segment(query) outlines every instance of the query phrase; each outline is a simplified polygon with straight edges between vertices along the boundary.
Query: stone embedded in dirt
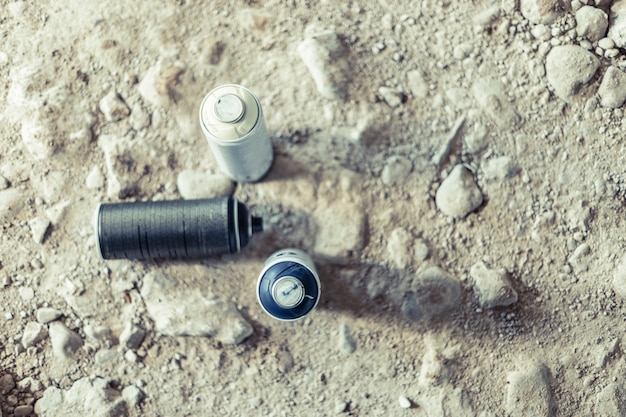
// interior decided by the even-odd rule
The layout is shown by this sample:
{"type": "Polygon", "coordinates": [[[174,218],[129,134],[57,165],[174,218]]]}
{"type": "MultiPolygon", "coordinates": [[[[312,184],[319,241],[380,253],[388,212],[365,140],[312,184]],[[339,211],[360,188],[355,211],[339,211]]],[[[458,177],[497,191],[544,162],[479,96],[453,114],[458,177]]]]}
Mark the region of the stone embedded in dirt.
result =
{"type": "Polygon", "coordinates": [[[395,108],[401,105],[403,101],[404,97],[403,91],[399,88],[395,87],[380,86],[378,92],[386,103],[391,107],[395,108]]]}
{"type": "Polygon", "coordinates": [[[168,58],[160,58],[156,64],[148,70],[139,84],[138,91],[145,100],[157,107],[165,107],[180,100],[181,95],[175,88],[180,76],[185,71],[186,66],[183,62],[168,58]]]}
{"type": "Polygon", "coordinates": [[[600,96],[600,102],[602,106],[612,108],[617,108],[622,106],[626,100],[626,73],[613,66],[609,66],[606,71],[603,77],[597,94],[600,96]]]}
{"type": "Polygon", "coordinates": [[[611,21],[607,37],[612,39],[617,47],[622,48],[626,47],[626,0],[615,0],[611,6],[610,13],[611,17],[611,21]]]}
{"type": "Polygon", "coordinates": [[[508,384],[505,407],[508,416],[513,417],[524,417],[528,416],[543,417],[550,417],[554,415],[549,383],[546,366],[538,362],[531,362],[524,365],[523,370],[510,372],[506,375],[508,384]]]}
{"type": "Polygon", "coordinates": [[[456,218],[463,218],[476,209],[482,204],[483,200],[482,192],[478,187],[475,181],[473,173],[463,165],[459,164],[452,171],[441,184],[437,190],[435,197],[435,201],[438,208],[441,212],[448,216],[456,218]]]}
{"type": "Polygon", "coordinates": [[[609,383],[605,388],[596,395],[595,400],[595,415],[600,416],[622,416],[626,415],[626,391],[622,385],[615,383],[609,383]]]}
{"type": "Polygon", "coordinates": [[[381,180],[386,185],[392,185],[404,181],[410,173],[413,167],[412,162],[408,158],[401,156],[391,156],[386,161],[381,174],[381,180]]]}
{"type": "Polygon", "coordinates": [[[349,326],[347,323],[343,322],[340,326],[339,335],[339,341],[338,345],[340,350],[345,353],[350,354],[354,352],[356,348],[356,343],[351,334],[349,326]]]}
{"type": "Polygon", "coordinates": [[[50,220],[44,217],[35,217],[28,222],[31,232],[33,238],[35,242],[39,244],[43,243],[46,233],[50,225],[50,220]]]}
{"type": "Polygon", "coordinates": [[[45,215],[52,225],[58,225],[64,217],[67,208],[70,204],[70,201],[66,200],[49,207],[45,211],[45,215]]]}
{"type": "Polygon", "coordinates": [[[67,328],[63,323],[55,321],[49,324],[49,335],[52,345],[53,351],[57,356],[65,358],[71,358],[83,345],[83,340],[77,333],[67,328]]]}
{"type": "Polygon", "coordinates": [[[484,262],[480,261],[472,266],[470,270],[470,275],[474,281],[475,287],[478,293],[480,305],[486,308],[492,308],[502,306],[508,306],[514,303],[518,300],[518,294],[511,285],[506,269],[491,269],[486,266],[484,262]]]}
{"type": "Polygon", "coordinates": [[[190,170],[182,170],[177,177],[177,187],[179,192],[184,199],[190,199],[211,198],[215,197],[228,196],[232,194],[234,187],[233,183],[227,176],[220,174],[210,174],[206,172],[202,172],[190,170]]]}
{"type": "Polygon", "coordinates": [[[490,180],[495,179],[505,179],[512,178],[516,172],[516,168],[509,156],[503,156],[499,157],[491,158],[485,161],[481,164],[481,168],[483,172],[483,177],[490,180]]]}
{"type": "Polygon", "coordinates": [[[85,186],[89,189],[95,190],[104,187],[104,176],[99,166],[94,166],[88,175],[85,181],[85,186]]]}
{"type": "Polygon", "coordinates": [[[494,78],[485,77],[476,79],[472,85],[472,93],[482,109],[488,117],[490,117],[499,128],[508,130],[515,126],[519,123],[520,119],[513,106],[510,102],[505,93],[504,87],[500,81],[494,78]]]}
{"type": "Polygon", "coordinates": [[[431,267],[417,275],[409,291],[405,295],[401,309],[404,316],[409,319],[415,321],[424,321],[447,312],[456,306],[461,294],[461,287],[459,281],[438,267],[431,267]]]}
{"type": "Polygon", "coordinates": [[[428,96],[429,88],[428,84],[424,78],[421,70],[414,70],[407,72],[407,79],[408,87],[414,97],[419,98],[425,98],[428,96]]]}
{"type": "Polygon", "coordinates": [[[4,374],[0,379],[0,394],[5,395],[6,395],[15,387],[15,383],[13,378],[11,374],[4,374]]]}
{"type": "Polygon", "coordinates": [[[129,116],[130,110],[126,104],[118,94],[116,91],[111,91],[99,101],[99,110],[104,114],[106,122],[116,122],[121,120],[129,116]]]}
{"type": "Polygon", "coordinates": [[[572,254],[568,259],[568,263],[573,267],[575,272],[579,272],[588,270],[589,266],[589,256],[591,252],[590,246],[586,243],[582,243],[576,247],[572,254]]]}
{"type": "Polygon", "coordinates": [[[165,336],[209,336],[225,344],[239,344],[253,333],[253,328],[241,315],[232,302],[219,299],[217,296],[188,287],[172,276],[159,272],[150,272],[144,276],[141,294],[149,314],[153,320],[157,331],[165,336]]]}
{"type": "Polygon", "coordinates": [[[40,417],[53,417],[74,415],[79,416],[102,417],[126,417],[128,414],[125,401],[120,392],[112,388],[107,380],[99,377],[85,377],[76,381],[69,390],[65,391],[53,386],[47,388],[42,397],[35,404],[35,413],[40,417]]]}
{"type": "Polygon", "coordinates": [[[315,34],[301,42],[297,47],[297,52],[310,73],[316,85],[318,91],[323,97],[333,100],[345,97],[350,70],[348,62],[346,58],[347,50],[338,35],[331,31],[324,31],[319,33],[315,34]]]}
{"type": "Polygon", "coordinates": [[[567,102],[572,102],[581,97],[585,98],[587,90],[590,95],[593,91],[592,87],[587,85],[592,79],[600,66],[600,61],[590,52],[579,46],[573,45],[565,45],[561,46],[556,46],[551,49],[546,58],[546,73],[548,82],[553,88],[556,95],[563,100],[567,102]]]}
{"type": "Polygon", "coordinates": [[[37,310],[36,314],[36,318],[39,323],[45,324],[56,320],[63,315],[62,311],[54,308],[42,307],[37,310]]]}
{"type": "Polygon", "coordinates": [[[145,338],[146,332],[141,328],[135,324],[129,321],[125,327],[119,337],[120,345],[128,349],[137,350],[145,338]]]}
{"type": "Polygon", "coordinates": [[[24,348],[27,348],[36,344],[45,338],[47,332],[45,328],[41,323],[35,322],[28,322],[25,327],[22,336],[21,342],[24,348]]]}
{"type": "Polygon", "coordinates": [[[592,6],[582,6],[575,14],[577,36],[585,38],[592,42],[598,41],[606,35],[608,26],[608,15],[602,10],[592,6]]]}
{"type": "Polygon", "coordinates": [[[558,17],[562,16],[565,12],[569,1],[559,0],[520,0],[519,5],[522,15],[532,23],[539,24],[551,24],[555,22],[558,17]]]}
{"type": "Polygon", "coordinates": [[[626,255],[624,255],[621,260],[614,273],[612,281],[612,285],[613,289],[617,295],[623,298],[626,298],[626,255]]]}
{"type": "Polygon", "coordinates": [[[125,402],[131,407],[136,407],[142,400],[145,396],[142,390],[138,387],[134,385],[129,385],[122,390],[122,396],[125,402]]]}
{"type": "Polygon", "coordinates": [[[33,406],[29,405],[22,405],[15,407],[13,416],[15,417],[23,417],[31,415],[33,411],[33,406]]]}

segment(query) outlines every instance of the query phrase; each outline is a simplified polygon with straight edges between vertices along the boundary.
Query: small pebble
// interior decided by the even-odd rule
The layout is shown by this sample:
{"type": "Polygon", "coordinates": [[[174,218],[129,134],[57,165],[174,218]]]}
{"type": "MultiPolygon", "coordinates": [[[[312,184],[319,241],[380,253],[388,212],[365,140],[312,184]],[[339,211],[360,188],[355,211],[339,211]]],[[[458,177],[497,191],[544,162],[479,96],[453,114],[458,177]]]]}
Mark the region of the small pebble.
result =
{"type": "Polygon", "coordinates": [[[44,217],[37,217],[32,219],[28,222],[31,232],[33,238],[36,243],[42,244],[45,238],[46,233],[51,223],[50,220],[44,217]]]}
{"type": "Polygon", "coordinates": [[[23,333],[21,340],[22,345],[26,348],[33,346],[39,342],[44,339],[47,333],[44,327],[41,323],[35,322],[28,322],[25,327],[23,333]]]}
{"type": "Polygon", "coordinates": [[[350,332],[350,329],[348,324],[344,322],[341,324],[339,334],[339,349],[347,354],[350,354],[354,352],[356,348],[356,343],[353,338],[350,332]]]}
{"type": "Polygon", "coordinates": [[[39,323],[45,324],[56,320],[63,315],[62,311],[57,309],[53,308],[42,307],[37,310],[36,314],[36,318],[39,323]]]}
{"type": "Polygon", "coordinates": [[[0,394],[5,395],[6,395],[15,387],[15,383],[11,374],[6,374],[1,377],[0,378],[0,394]]]}
{"type": "Polygon", "coordinates": [[[401,395],[400,397],[399,395],[399,404],[401,408],[407,409],[411,408],[412,404],[410,400],[405,396],[401,395]]]}
{"type": "Polygon", "coordinates": [[[115,91],[111,91],[105,96],[101,99],[99,103],[99,107],[100,111],[104,114],[106,121],[111,122],[116,122],[121,120],[125,118],[130,114],[130,110],[126,104],[121,98],[115,91]]]}
{"type": "Polygon", "coordinates": [[[66,327],[62,322],[52,322],[49,326],[49,334],[52,345],[53,352],[60,357],[69,358],[73,356],[83,345],[83,341],[79,335],[66,327]]]}
{"type": "Polygon", "coordinates": [[[88,175],[85,181],[85,184],[88,189],[95,190],[103,187],[105,179],[99,166],[94,166],[88,175]]]}
{"type": "Polygon", "coordinates": [[[603,49],[605,50],[612,49],[615,47],[615,43],[612,39],[608,38],[603,38],[598,41],[598,46],[603,49]]]}
{"type": "Polygon", "coordinates": [[[17,417],[23,417],[31,415],[33,412],[33,406],[31,405],[19,405],[21,406],[17,406],[14,410],[14,416],[17,417]]]}
{"type": "Polygon", "coordinates": [[[457,165],[441,184],[437,190],[435,200],[437,206],[442,213],[448,216],[456,218],[464,218],[470,213],[479,207],[483,201],[482,193],[475,182],[474,175],[464,165],[457,165]]]}
{"type": "Polygon", "coordinates": [[[403,101],[403,93],[401,89],[391,87],[381,86],[378,90],[378,92],[386,103],[390,106],[394,108],[400,106],[403,101]]]}

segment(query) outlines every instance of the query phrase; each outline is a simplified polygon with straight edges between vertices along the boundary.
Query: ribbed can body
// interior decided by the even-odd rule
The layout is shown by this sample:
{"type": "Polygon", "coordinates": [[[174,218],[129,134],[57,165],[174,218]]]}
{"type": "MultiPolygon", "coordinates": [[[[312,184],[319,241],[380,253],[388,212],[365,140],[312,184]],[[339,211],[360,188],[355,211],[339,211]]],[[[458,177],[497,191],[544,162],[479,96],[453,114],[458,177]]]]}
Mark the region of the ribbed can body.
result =
{"type": "Polygon", "coordinates": [[[103,259],[148,259],[171,258],[199,258],[240,251],[237,208],[237,203],[233,198],[211,199],[105,204],[100,205],[96,213],[96,236],[98,248],[103,259]]]}
{"type": "Polygon", "coordinates": [[[267,173],[273,161],[273,150],[270,137],[259,101],[251,91],[239,85],[228,84],[216,88],[207,94],[201,103],[199,115],[201,127],[220,168],[228,177],[237,182],[254,182],[259,180],[267,173]]]}

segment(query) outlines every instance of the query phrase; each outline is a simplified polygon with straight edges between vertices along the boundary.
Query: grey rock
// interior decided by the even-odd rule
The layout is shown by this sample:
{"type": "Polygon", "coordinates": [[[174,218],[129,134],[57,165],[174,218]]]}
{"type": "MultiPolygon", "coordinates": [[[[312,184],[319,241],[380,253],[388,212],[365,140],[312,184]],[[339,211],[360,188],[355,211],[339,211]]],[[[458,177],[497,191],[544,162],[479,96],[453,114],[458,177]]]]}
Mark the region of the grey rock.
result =
{"type": "Polygon", "coordinates": [[[613,66],[607,67],[607,69],[602,79],[598,92],[601,105],[605,107],[616,108],[621,107],[626,100],[626,73],[613,66]]]}
{"type": "Polygon", "coordinates": [[[504,87],[501,82],[493,78],[477,78],[472,85],[472,92],[476,100],[485,114],[492,119],[497,126],[502,129],[509,129],[518,124],[520,119],[512,105],[504,92],[504,87]]]}
{"type": "Polygon", "coordinates": [[[21,341],[22,345],[27,348],[36,344],[45,338],[47,333],[45,327],[41,323],[35,322],[28,322],[25,327],[23,333],[21,341]]]}
{"type": "Polygon", "coordinates": [[[615,0],[611,6],[610,10],[611,20],[609,31],[607,36],[612,39],[617,47],[622,48],[626,47],[626,0],[615,0]]]}
{"type": "Polygon", "coordinates": [[[234,184],[229,178],[224,175],[218,174],[212,174],[190,170],[184,170],[179,173],[177,180],[177,187],[179,192],[184,199],[194,199],[218,197],[231,195],[234,188],[234,184]]]}
{"type": "Polygon", "coordinates": [[[323,97],[333,100],[345,97],[350,70],[348,62],[346,58],[347,49],[343,44],[337,34],[331,31],[323,31],[312,36],[306,39],[299,44],[297,48],[297,52],[310,73],[316,85],[318,91],[323,97]]]}
{"type": "Polygon", "coordinates": [[[572,102],[579,98],[584,98],[588,94],[592,94],[592,86],[586,86],[594,76],[600,65],[599,60],[590,52],[579,46],[573,45],[566,45],[562,46],[556,46],[550,50],[546,58],[546,73],[548,82],[553,88],[558,97],[567,102],[572,102]]]}
{"type": "Polygon", "coordinates": [[[606,35],[608,26],[608,16],[604,11],[598,8],[590,6],[583,6],[575,13],[576,25],[576,31],[579,37],[584,37],[593,42],[600,40],[606,35]]]}
{"type": "Polygon", "coordinates": [[[513,417],[525,417],[531,415],[537,417],[549,417],[554,415],[546,366],[537,362],[532,362],[524,365],[524,370],[511,372],[507,373],[507,383],[508,383],[505,407],[508,416],[513,417]]]}
{"type": "Polygon", "coordinates": [[[28,222],[31,232],[34,241],[39,244],[43,243],[46,233],[50,225],[50,220],[46,218],[42,217],[35,217],[28,222]]]}
{"type": "Polygon", "coordinates": [[[567,2],[560,0],[520,0],[519,4],[522,15],[531,22],[537,24],[550,24],[554,23],[556,19],[565,13],[567,2]]]}
{"type": "Polygon", "coordinates": [[[99,110],[104,114],[106,122],[116,122],[121,120],[129,116],[130,110],[126,104],[118,94],[114,91],[110,91],[109,93],[102,98],[99,102],[99,110]]]}
{"type": "Polygon", "coordinates": [[[42,397],[35,404],[34,412],[40,417],[75,416],[108,417],[124,417],[128,415],[124,399],[118,391],[110,387],[109,382],[101,377],[93,377],[91,378],[83,378],[76,381],[69,390],[65,391],[55,387],[50,387],[46,389],[42,397]]]}
{"type": "Polygon", "coordinates": [[[125,402],[131,407],[135,407],[144,399],[145,395],[141,389],[134,385],[126,386],[122,391],[122,396],[125,402]]]}
{"type": "Polygon", "coordinates": [[[475,181],[474,176],[465,166],[458,164],[441,184],[437,190],[435,197],[435,201],[438,208],[441,212],[448,216],[456,218],[463,218],[476,209],[482,204],[483,200],[482,192],[478,187],[475,181]]]}
{"type": "Polygon", "coordinates": [[[0,222],[8,218],[11,219],[17,215],[22,209],[24,207],[25,197],[22,192],[14,188],[10,188],[6,190],[0,191],[0,222]]]}
{"type": "Polygon", "coordinates": [[[146,332],[141,328],[133,323],[127,323],[119,338],[120,345],[128,349],[137,350],[145,338],[146,332]]]}
{"type": "Polygon", "coordinates": [[[339,336],[339,341],[338,346],[341,351],[347,354],[350,354],[354,352],[356,348],[356,343],[351,334],[350,329],[348,324],[344,322],[340,325],[339,336]]]}
{"type": "Polygon", "coordinates": [[[15,389],[15,383],[11,374],[6,374],[1,377],[0,378],[0,394],[5,395],[7,395],[14,387],[15,389]]]}
{"type": "Polygon", "coordinates": [[[167,336],[210,336],[226,344],[239,344],[253,333],[253,328],[241,315],[232,302],[223,300],[209,293],[203,293],[193,288],[186,288],[174,277],[157,272],[150,272],[144,277],[141,293],[149,313],[153,320],[157,331],[167,336]]]}
{"type": "Polygon", "coordinates": [[[411,161],[405,157],[401,156],[391,156],[386,160],[385,165],[381,174],[381,180],[386,185],[392,185],[401,182],[407,178],[413,167],[413,165],[411,161]]]}
{"type": "Polygon", "coordinates": [[[45,324],[56,320],[63,315],[62,311],[57,309],[53,308],[42,307],[37,310],[36,314],[36,318],[39,323],[45,324]]]}
{"type": "Polygon", "coordinates": [[[518,300],[518,295],[511,285],[506,269],[490,269],[482,261],[473,265],[470,270],[470,274],[474,281],[475,287],[478,292],[479,300],[480,305],[486,308],[492,308],[502,306],[508,306],[514,303],[518,300]]]}
{"type": "Polygon", "coordinates": [[[458,304],[461,293],[461,287],[459,281],[438,267],[430,267],[417,276],[409,292],[405,295],[401,309],[404,316],[409,319],[415,321],[424,321],[443,314],[447,312],[458,304]]]}
{"type": "Polygon", "coordinates": [[[626,391],[623,386],[615,383],[610,383],[599,393],[597,395],[595,399],[595,415],[602,416],[622,416],[626,415],[626,391]]]}
{"type": "Polygon", "coordinates": [[[77,333],[69,329],[61,322],[53,322],[49,324],[49,335],[51,340],[53,351],[57,356],[65,358],[70,358],[83,346],[83,341],[77,333]]]}
{"type": "Polygon", "coordinates": [[[14,408],[14,417],[23,417],[31,415],[33,411],[33,406],[29,405],[21,405],[14,408]]]}

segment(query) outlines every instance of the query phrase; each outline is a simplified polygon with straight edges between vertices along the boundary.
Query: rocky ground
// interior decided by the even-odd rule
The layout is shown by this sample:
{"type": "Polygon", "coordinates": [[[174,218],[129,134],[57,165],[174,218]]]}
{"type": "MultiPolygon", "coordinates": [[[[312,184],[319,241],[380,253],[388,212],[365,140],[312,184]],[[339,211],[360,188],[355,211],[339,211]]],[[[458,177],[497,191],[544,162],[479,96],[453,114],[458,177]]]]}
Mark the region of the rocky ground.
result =
{"type": "Polygon", "coordinates": [[[0,413],[5,416],[317,416],[321,415],[384,416],[625,416],[626,357],[622,340],[626,278],[624,227],[624,103],[626,96],[626,0],[401,1],[268,0],[108,2],[0,1],[0,308],[0,413]],[[97,254],[92,224],[94,208],[102,202],[163,200],[233,195],[265,219],[266,230],[240,253],[201,261],[102,261],[97,254]],[[256,184],[234,184],[220,172],[197,123],[199,105],[206,92],[223,83],[237,83],[254,90],[262,105],[277,157],[269,174],[256,184]],[[293,246],[311,253],[320,272],[324,292],[317,310],[301,321],[285,324],[265,315],[256,301],[255,282],[264,261],[274,250],[293,246]]]}

